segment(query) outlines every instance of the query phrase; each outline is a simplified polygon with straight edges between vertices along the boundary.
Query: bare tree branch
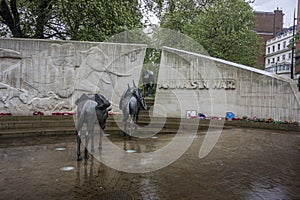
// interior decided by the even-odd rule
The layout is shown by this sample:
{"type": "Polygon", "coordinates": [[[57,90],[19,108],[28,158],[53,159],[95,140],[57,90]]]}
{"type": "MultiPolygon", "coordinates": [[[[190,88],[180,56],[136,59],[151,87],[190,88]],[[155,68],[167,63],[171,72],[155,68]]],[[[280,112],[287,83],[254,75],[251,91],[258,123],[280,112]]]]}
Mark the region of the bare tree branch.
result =
{"type": "MultiPolygon", "coordinates": [[[[16,24],[12,13],[8,5],[6,0],[1,0],[0,5],[0,14],[3,19],[4,23],[8,26],[12,33],[14,37],[21,37],[23,36],[20,28],[19,24],[16,24]]],[[[17,3],[15,1],[11,1],[11,4],[17,3]]],[[[15,5],[12,5],[12,7],[15,7],[15,5]]],[[[18,18],[17,21],[19,20],[18,18]]]]}

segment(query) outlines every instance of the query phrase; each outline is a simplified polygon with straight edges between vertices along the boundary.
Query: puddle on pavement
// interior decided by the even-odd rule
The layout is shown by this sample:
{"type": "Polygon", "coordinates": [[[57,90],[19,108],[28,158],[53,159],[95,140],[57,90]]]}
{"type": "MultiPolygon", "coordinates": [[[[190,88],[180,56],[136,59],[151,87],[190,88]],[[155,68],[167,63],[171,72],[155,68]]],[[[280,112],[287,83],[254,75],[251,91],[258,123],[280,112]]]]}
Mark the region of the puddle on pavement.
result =
{"type": "MultiPolygon", "coordinates": [[[[202,141],[199,136],[184,155],[171,165],[158,171],[140,174],[120,172],[108,167],[97,160],[92,156],[86,161],[76,162],[76,140],[75,136],[57,137],[37,137],[5,140],[1,140],[0,156],[1,176],[0,183],[1,199],[32,199],[32,195],[37,199],[158,199],[288,199],[299,199],[298,187],[299,183],[299,145],[300,139],[298,134],[281,134],[273,135],[262,130],[240,129],[234,130],[224,130],[218,142],[212,152],[205,158],[199,159],[198,154],[202,141]]],[[[151,138],[144,139],[136,138],[128,139],[128,137],[124,138],[122,134],[111,133],[109,138],[125,152],[134,150],[134,153],[154,151],[168,144],[175,136],[170,134],[159,134],[157,139],[151,138]]],[[[99,145],[95,139],[95,149],[99,145]]]]}
{"type": "Polygon", "coordinates": [[[135,153],[136,151],[137,150],[130,149],[125,151],[128,153],[135,153]]]}
{"type": "Polygon", "coordinates": [[[58,147],[54,149],[57,151],[63,151],[67,148],[63,147],[58,147]]]}
{"type": "MultiPolygon", "coordinates": [[[[148,137],[132,137],[130,140],[128,135],[124,136],[123,132],[114,132],[112,133],[104,134],[110,142],[119,147],[119,148],[124,150],[124,152],[131,153],[144,153],[153,152],[157,150],[162,148],[170,143],[175,136],[175,134],[162,135],[156,136],[158,135],[152,135],[148,137]]],[[[95,134],[94,137],[94,144],[97,149],[100,139],[100,138],[99,134],[95,134]]],[[[85,143],[85,136],[81,136],[82,142],[84,145],[85,143]]],[[[89,140],[89,145],[87,146],[91,147],[91,144],[92,140],[89,140]]],[[[103,144],[105,147],[105,140],[103,140],[103,144]]]]}
{"type": "Polygon", "coordinates": [[[71,166],[68,166],[60,168],[61,171],[71,171],[75,169],[75,167],[71,166]]]}
{"type": "Polygon", "coordinates": [[[245,198],[248,199],[252,199],[258,194],[263,199],[289,199],[287,195],[286,196],[286,192],[284,189],[283,190],[281,185],[277,184],[271,185],[273,184],[256,180],[251,183],[251,190],[245,192],[245,198]]]}

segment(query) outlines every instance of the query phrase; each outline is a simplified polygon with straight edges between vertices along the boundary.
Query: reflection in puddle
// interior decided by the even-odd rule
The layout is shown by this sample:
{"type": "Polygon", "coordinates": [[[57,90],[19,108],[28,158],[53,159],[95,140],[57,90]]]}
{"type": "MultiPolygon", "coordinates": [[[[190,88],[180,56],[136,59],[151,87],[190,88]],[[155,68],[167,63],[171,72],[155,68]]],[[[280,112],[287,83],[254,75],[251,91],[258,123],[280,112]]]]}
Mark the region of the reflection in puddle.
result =
{"type": "Polygon", "coordinates": [[[135,153],[136,151],[137,150],[130,149],[125,151],[128,153],[135,153]]]}
{"type": "MultiPolygon", "coordinates": [[[[194,142],[184,155],[171,165],[163,169],[146,173],[128,173],[115,170],[98,161],[91,155],[87,161],[76,161],[76,142],[73,135],[69,136],[51,137],[14,138],[14,141],[6,139],[0,139],[2,146],[0,150],[0,171],[1,175],[0,182],[1,199],[22,199],[33,196],[37,199],[109,199],[109,197],[124,198],[129,196],[133,199],[253,199],[299,199],[298,175],[299,169],[299,137],[295,134],[278,134],[273,137],[269,132],[257,129],[244,133],[245,129],[237,129],[235,130],[225,130],[215,148],[205,159],[198,159],[198,152],[202,142],[204,131],[194,142]]],[[[122,134],[111,133],[109,139],[122,151],[122,155],[127,154],[126,150],[136,149],[136,153],[128,154],[132,156],[139,156],[138,153],[148,153],[169,144],[174,137],[174,134],[158,134],[158,139],[147,138],[143,139],[138,138],[124,139],[122,134]]],[[[102,151],[112,157],[104,142],[102,151]]],[[[95,155],[99,153],[97,140],[95,140],[95,155]]],[[[140,161],[147,164],[152,162],[151,158],[140,161]]],[[[99,138],[99,134],[95,134],[95,138],[99,138]]],[[[125,162],[120,162],[120,165],[125,165],[125,162]]]]}
{"type": "Polygon", "coordinates": [[[245,198],[248,199],[254,199],[260,197],[258,198],[265,199],[288,199],[288,197],[286,194],[286,193],[283,188],[279,185],[274,185],[270,183],[259,181],[255,180],[257,181],[252,182],[251,185],[251,190],[247,192],[246,193],[245,198]]]}
{"type": "Polygon", "coordinates": [[[58,147],[54,149],[57,151],[63,151],[67,148],[63,147],[58,147]]]}
{"type": "Polygon", "coordinates": [[[152,180],[148,178],[142,178],[140,181],[140,191],[143,191],[146,187],[148,191],[152,191],[148,193],[142,193],[143,199],[159,199],[159,196],[157,196],[157,189],[155,184],[153,184],[152,180]]]}
{"type": "Polygon", "coordinates": [[[68,166],[60,168],[61,171],[71,171],[75,169],[73,166],[68,166]]]}

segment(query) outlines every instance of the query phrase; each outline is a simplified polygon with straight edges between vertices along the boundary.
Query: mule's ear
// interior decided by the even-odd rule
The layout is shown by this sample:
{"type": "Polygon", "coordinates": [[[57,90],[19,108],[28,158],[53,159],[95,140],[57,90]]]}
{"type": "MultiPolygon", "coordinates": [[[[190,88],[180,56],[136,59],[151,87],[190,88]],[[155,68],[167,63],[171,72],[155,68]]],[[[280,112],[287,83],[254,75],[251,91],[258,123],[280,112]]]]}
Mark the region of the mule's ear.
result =
{"type": "Polygon", "coordinates": [[[129,83],[128,85],[128,89],[130,89],[129,83]]]}
{"type": "Polygon", "coordinates": [[[101,94],[98,94],[99,96],[103,101],[107,99],[101,94]]]}
{"type": "Polygon", "coordinates": [[[84,93],[79,97],[81,98],[78,98],[75,102],[76,106],[77,105],[81,102],[90,98],[84,93]]]}
{"type": "Polygon", "coordinates": [[[133,85],[136,89],[136,86],[134,80],[132,80],[133,81],[133,85]]]}

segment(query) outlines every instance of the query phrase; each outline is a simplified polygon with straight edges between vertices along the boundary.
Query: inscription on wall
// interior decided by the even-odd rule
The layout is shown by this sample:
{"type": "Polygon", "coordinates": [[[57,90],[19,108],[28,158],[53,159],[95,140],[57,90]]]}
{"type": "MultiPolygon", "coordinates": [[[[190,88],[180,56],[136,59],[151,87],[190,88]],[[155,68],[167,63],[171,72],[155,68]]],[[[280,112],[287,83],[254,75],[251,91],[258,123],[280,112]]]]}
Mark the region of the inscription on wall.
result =
{"type": "Polygon", "coordinates": [[[229,79],[231,80],[203,80],[183,81],[168,81],[162,82],[158,84],[158,89],[203,89],[217,89],[234,90],[236,87],[235,80],[229,79]]]}

